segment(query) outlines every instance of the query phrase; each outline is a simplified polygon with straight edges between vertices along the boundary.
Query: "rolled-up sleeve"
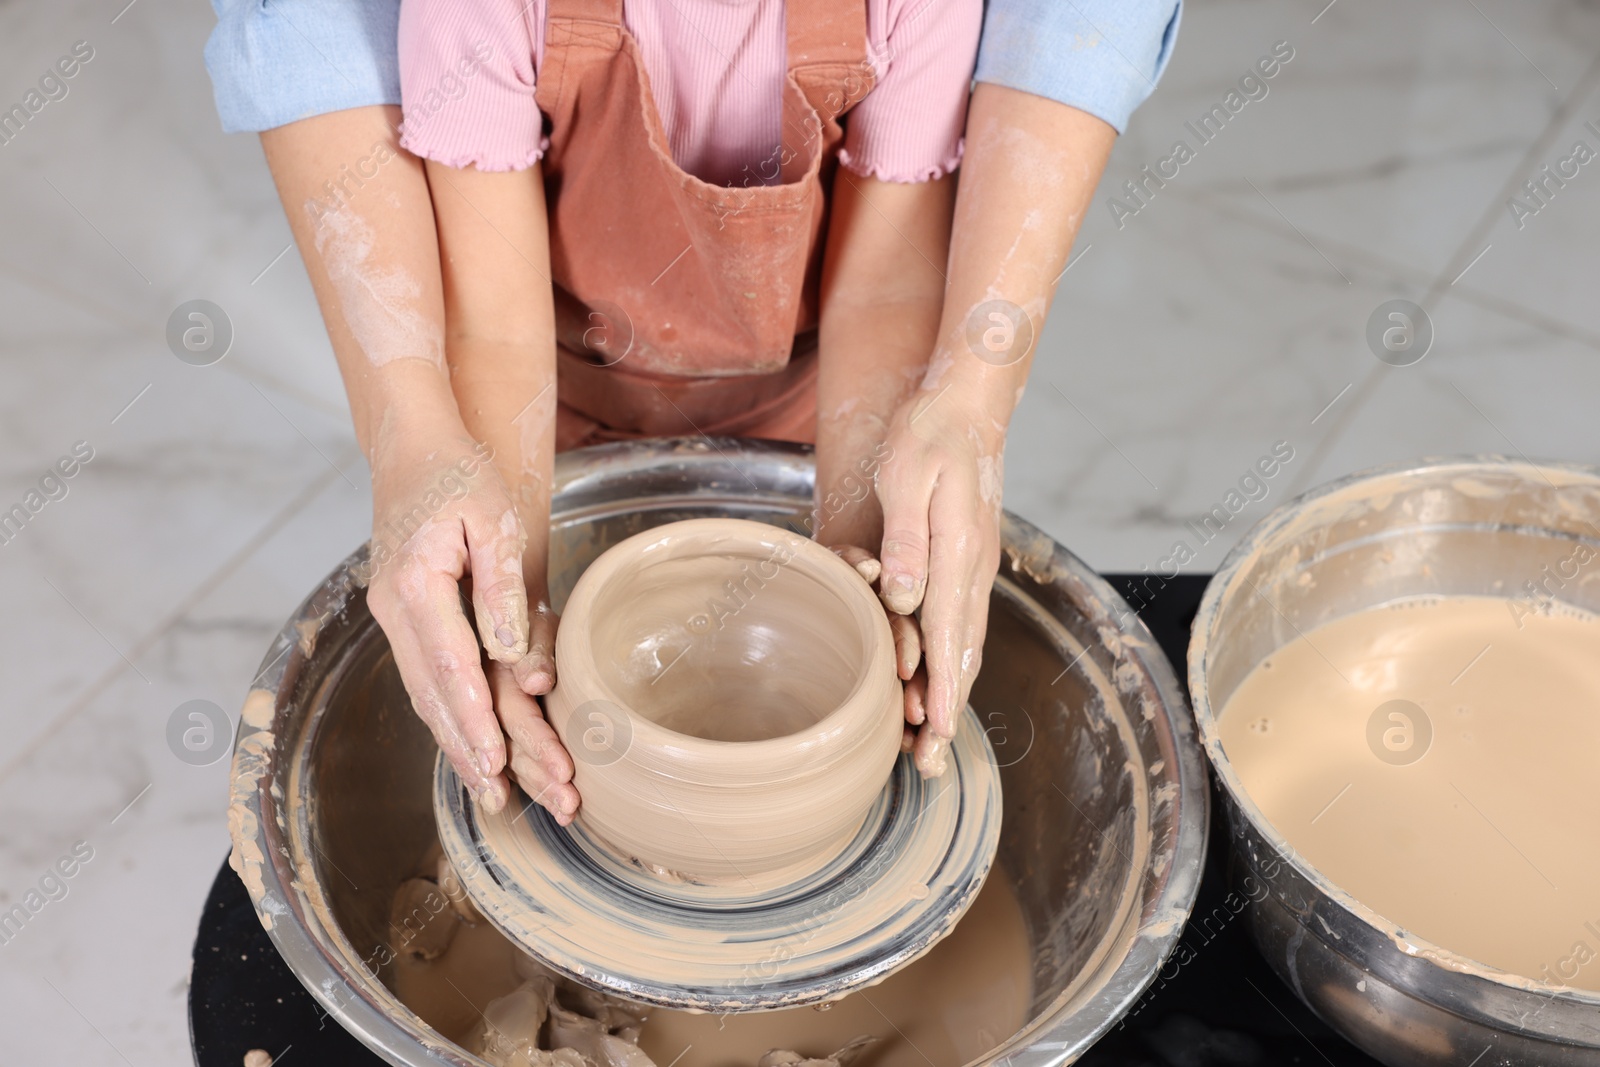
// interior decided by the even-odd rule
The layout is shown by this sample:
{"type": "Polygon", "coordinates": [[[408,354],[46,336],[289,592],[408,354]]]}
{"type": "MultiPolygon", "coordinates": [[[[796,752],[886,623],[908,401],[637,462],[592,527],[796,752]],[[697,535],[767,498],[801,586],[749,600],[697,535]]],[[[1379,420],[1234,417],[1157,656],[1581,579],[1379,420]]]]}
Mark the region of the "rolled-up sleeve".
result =
{"type": "Polygon", "coordinates": [[[205,58],[223,128],[228,132],[258,132],[312,116],[355,107],[401,103],[397,50],[398,0],[219,0],[212,1],[219,20],[205,46],[205,58]]]}
{"type": "Polygon", "coordinates": [[[1167,65],[1181,18],[1181,0],[989,0],[977,62],[976,80],[1001,85],[1056,100],[1097,116],[1122,133],[1133,111],[1149,96],[1167,65]]]}

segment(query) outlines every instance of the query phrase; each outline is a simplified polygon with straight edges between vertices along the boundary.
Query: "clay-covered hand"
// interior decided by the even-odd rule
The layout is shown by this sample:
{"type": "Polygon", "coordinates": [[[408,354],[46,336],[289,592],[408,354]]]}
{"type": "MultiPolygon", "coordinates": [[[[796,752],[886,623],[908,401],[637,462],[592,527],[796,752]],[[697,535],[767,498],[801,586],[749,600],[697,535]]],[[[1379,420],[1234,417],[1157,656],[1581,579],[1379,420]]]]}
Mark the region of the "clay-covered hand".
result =
{"type": "Polygon", "coordinates": [[[501,810],[509,798],[507,736],[511,737],[517,776],[559,819],[577,809],[577,795],[570,783],[572,765],[532,698],[554,684],[554,619],[537,593],[531,619],[522,562],[526,536],[505,486],[484,447],[472,440],[454,413],[387,419],[372,452],[374,520],[368,604],[391,644],[397,667],[415,708],[458,773],[489,812],[501,810]],[[470,575],[477,634],[461,608],[461,582],[470,575]]]}
{"type": "Polygon", "coordinates": [[[884,517],[879,594],[891,614],[902,669],[920,653],[925,674],[920,685],[916,674],[908,675],[908,722],[918,725],[915,749],[917,766],[926,777],[943,774],[949,744],[981,663],[990,594],[1000,559],[999,525],[1005,428],[974,403],[970,407],[956,389],[940,391],[926,386],[903,402],[890,425],[887,454],[876,474],[876,493],[884,517]],[[915,718],[914,697],[921,699],[921,721],[915,718]]]}
{"type": "Polygon", "coordinates": [[[488,678],[496,709],[508,740],[507,766],[516,782],[531,799],[545,807],[561,826],[571,824],[579,805],[579,795],[572,781],[574,767],[571,757],[544,716],[535,696],[548,692],[553,682],[541,685],[539,694],[529,694],[519,665],[512,667],[492,661],[487,665],[488,678]]]}
{"type": "Polygon", "coordinates": [[[551,609],[543,577],[526,581],[529,625],[528,653],[510,665],[486,655],[485,662],[493,703],[508,744],[506,764],[512,778],[533,801],[545,807],[561,826],[571,822],[579,805],[579,794],[572,782],[574,767],[570,756],[547,721],[537,698],[549,693],[555,685],[555,640],[559,619],[551,609]]]}
{"type": "MultiPolygon", "coordinates": [[[[903,615],[885,608],[894,642],[896,671],[903,684],[905,725],[901,745],[902,752],[914,752],[918,728],[925,722],[927,675],[922,663],[922,644],[920,627],[916,615],[903,615]]],[[[881,572],[881,563],[871,551],[856,545],[835,545],[832,549],[870,585],[876,589],[881,572]]]]}

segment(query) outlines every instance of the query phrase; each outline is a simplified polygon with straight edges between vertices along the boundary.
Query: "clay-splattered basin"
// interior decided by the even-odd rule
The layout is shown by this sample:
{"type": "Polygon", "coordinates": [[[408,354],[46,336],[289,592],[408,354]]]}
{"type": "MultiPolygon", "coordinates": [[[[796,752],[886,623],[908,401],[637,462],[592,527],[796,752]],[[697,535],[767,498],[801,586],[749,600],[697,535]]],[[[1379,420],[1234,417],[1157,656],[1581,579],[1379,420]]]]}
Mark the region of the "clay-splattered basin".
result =
{"type": "MultiPolygon", "coordinates": [[[[1006,807],[997,867],[1012,881],[1032,939],[1034,996],[1027,1023],[977,1062],[1050,1067],[1074,1060],[1132,1006],[1172,950],[1194,899],[1205,847],[1206,779],[1189,714],[1172,671],[1147,631],[1115,593],[1083,564],[1027,523],[1006,516],[1001,571],[993,596],[983,670],[971,699],[1001,768],[1006,807]]],[[[230,813],[238,867],[281,954],[309,989],[345,1027],[393,1064],[483,1064],[436,1033],[397,1000],[383,981],[391,893],[436,840],[431,794],[435,746],[406,701],[387,646],[349,572],[365,555],[357,552],[308,598],[271,647],[242,716],[230,813]]],[[[810,504],[813,470],[808,452],[794,447],[700,438],[566,453],[558,462],[553,521],[553,594],[558,609],[584,566],[611,544],[664,521],[728,514],[799,528],[810,504]]]]}
{"type": "MultiPolygon", "coordinates": [[[[1190,686],[1201,736],[1226,798],[1237,877],[1252,876],[1269,891],[1248,894],[1251,931],[1266,960],[1305,1003],[1358,1046],[1393,1067],[1576,1067],[1600,1063],[1600,994],[1559,989],[1485,967],[1403,930],[1338,887],[1297,853],[1251,799],[1222,745],[1217,716],[1246,674],[1274,650],[1328,620],[1404,597],[1423,595],[1519,596],[1524,582],[1570,556],[1575,546],[1600,544],[1600,470],[1573,465],[1529,463],[1497,456],[1419,461],[1354,474],[1309,492],[1268,515],[1234,548],[1207,589],[1196,620],[1189,658],[1190,686]]],[[[1570,582],[1559,598],[1600,611],[1600,582],[1570,582]]]]}

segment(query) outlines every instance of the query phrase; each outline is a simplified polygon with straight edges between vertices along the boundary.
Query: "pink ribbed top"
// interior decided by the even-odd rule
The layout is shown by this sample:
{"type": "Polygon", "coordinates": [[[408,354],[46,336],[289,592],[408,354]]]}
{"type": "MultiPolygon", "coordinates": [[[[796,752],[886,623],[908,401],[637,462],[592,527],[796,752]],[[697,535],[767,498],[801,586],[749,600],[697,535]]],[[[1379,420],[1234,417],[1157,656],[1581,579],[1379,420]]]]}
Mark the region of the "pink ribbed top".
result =
{"type": "MultiPolygon", "coordinates": [[[[754,185],[776,183],[786,56],[784,9],[781,0],[623,0],[623,20],[639,48],[674,160],[687,172],[715,184],[754,185]]],[[[498,171],[526,168],[541,157],[545,144],[533,91],[544,44],[546,0],[402,0],[399,32],[399,55],[404,119],[400,143],[419,156],[451,165],[498,171]]],[[[841,162],[857,174],[904,182],[926,181],[952,171],[960,161],[964,121],[982,18],[982,0],[867,0],[868,38],[877,86],[849,112],[841,162]]]]}

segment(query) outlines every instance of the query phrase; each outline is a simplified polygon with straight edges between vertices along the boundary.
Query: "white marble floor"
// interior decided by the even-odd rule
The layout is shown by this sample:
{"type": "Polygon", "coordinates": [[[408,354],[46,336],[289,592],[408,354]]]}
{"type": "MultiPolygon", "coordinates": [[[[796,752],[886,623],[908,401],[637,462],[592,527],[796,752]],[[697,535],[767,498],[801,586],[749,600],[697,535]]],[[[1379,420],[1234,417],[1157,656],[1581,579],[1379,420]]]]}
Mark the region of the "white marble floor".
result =
{"type": "MultiPolygon", "coordinates": [[[[0,5],[0,104],[8,107],[60,56],[87,40],[94,58],[0,155],[0,510],[17,502],[79,441],[94,456],[0,554],[0,677],[0,908],[23,899],[76,844],[93,855],[0,951],[0,1062],[138,1065],[188,1063],[184,1002],[190,947],[204,893],[225,851],[225,761],[194,767],[175,758],[164,736],[173,709],[194,698],[236,709],[268,639],[302,595],[366,534],[368,484],[315,307],[253,138],[220,135],[199,53],[212,18],[201,3],[66,1],[0,5]],[[166,349],[164,323],[177,304],[202,295],[225,308],[237,332],[231,353],[211,368],[182,364],[166,349]]],[[[1256,458],[1284,440],[1295,455],[1269,493],[1191,566],[1211,568],[1247,523],[1306,486],[1379,462],[1428,454],[1490,451],[1600,461],[1592,414],[1600,393],[1600,307],[1587,289],[1600,217],[1600,171],[1587,166],[1520,227],[1506,204],[1519,185],[1582,141],[1599,148],[1600,9],[1579,1],[1192,0],[1169,75],[1119,145],[1069,271],[1009,448],[1008,504],[1102,569],[1136,569],[1165,555],[1187,519],[1215,504],[1256,458]],[[1295,53],[1268,88],[1120,227],[1108,202],[1142,167],[1170,154],[1172,144],[1278,41],[1295,53]],[[1436,329],[1432,352],[1409,368],[1380,364],[1363,339],[1369,314],[1394,297],[1424,305],[1436,329]]]]}

